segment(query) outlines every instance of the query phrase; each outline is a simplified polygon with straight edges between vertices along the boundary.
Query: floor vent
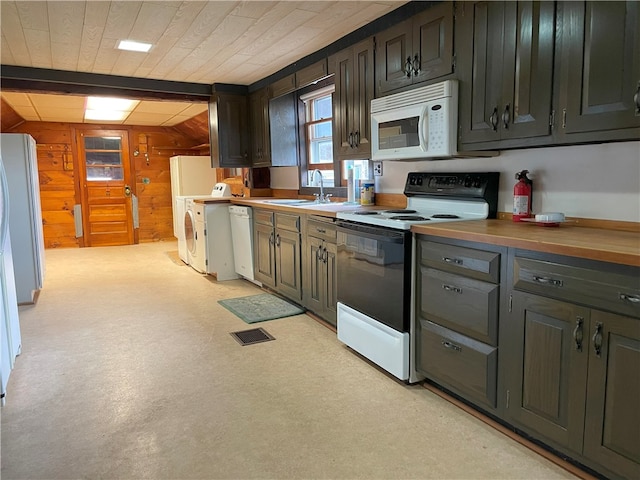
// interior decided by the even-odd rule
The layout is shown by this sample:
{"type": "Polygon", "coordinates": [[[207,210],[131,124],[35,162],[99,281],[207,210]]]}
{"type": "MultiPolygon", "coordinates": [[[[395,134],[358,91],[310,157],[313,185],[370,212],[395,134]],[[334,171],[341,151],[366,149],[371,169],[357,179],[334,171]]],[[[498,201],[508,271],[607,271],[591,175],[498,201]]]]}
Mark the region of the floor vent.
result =
{"type": "Polygon", "coordinates": [[[255,328],[257,329],[243,330],[245,331],[232,332],[231,334],[242,346],[254,344],[269,341],[276,339],[268,333],[262,328],[255,328]]]}

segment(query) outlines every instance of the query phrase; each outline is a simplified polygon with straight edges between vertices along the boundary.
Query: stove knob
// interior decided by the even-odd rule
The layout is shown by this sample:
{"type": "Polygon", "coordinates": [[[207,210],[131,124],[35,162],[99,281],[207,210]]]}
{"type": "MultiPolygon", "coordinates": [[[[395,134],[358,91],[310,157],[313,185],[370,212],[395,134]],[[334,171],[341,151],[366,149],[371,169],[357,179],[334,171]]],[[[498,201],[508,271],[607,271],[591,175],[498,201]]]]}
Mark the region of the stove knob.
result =
{"type": "Polygon", "coordinates": [[[470,188],[472,186],[473,182],[471,176],[466,176],[464,180],[464,185],[466,188],[470,188]]]}
{"type": "Polygon", "coordinates": [[[476,177],[474,183],[474,187],[476,188],[480,188],[482,185],[482,181],[480,177],[476,177]]]}

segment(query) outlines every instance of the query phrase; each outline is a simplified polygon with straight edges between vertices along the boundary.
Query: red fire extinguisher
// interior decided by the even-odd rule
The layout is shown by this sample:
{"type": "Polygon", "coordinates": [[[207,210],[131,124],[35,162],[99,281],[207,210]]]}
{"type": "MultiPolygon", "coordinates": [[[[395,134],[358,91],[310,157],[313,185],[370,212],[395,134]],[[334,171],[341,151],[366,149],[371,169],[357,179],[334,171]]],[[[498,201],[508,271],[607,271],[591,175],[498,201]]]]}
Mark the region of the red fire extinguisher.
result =
{"type": "Polygon", "coordinates": [[[519,181],[514,185],[514,194],[513,213],[512,217],[514,222],[519,222],[523,218],[529,218],[531,214],[532,186],[532,181],[526,176],[529,172],[528,170],[524,170],[515,174],[515,179],[519,181]]]}

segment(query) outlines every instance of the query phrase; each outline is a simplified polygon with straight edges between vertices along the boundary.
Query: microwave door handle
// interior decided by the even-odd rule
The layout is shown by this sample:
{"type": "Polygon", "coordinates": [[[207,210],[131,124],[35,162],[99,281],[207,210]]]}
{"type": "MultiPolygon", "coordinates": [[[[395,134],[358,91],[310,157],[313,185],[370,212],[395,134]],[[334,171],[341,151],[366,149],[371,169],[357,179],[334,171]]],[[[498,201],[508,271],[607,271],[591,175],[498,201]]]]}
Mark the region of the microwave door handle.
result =
{"type": "Polygon", "coordinates": [[[428,113],[429,111],[426,105],[419,117],[418,128],[418,135],[421,149],[426,152],[428,149],[427,139],[428,137],[428,113]]]}

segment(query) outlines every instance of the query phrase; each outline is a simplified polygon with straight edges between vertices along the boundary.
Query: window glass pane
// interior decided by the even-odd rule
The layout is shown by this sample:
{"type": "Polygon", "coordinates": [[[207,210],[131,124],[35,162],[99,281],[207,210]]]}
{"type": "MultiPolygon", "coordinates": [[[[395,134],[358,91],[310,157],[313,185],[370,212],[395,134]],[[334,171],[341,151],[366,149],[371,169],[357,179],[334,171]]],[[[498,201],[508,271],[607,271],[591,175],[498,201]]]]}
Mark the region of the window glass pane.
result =
{"type": "Polygon", "coordinates": [[[98,152],[86,151],[86,165],[122,165],[121,156],[120,152],[98,152]]]}
{"type": "Polygon", "coordinates": [[[312,126],[312,138],[319,138],[324,137],[330,139],[332,136],[332,126],[331,122],[322,122],[312,126]]]}
{"type": "Polygon", "coordinates": [[[313,101],[313,115],[312,120],[319,120],[324,118],[328,118],[332,117],[332,106],[331,95],[328,95],[317,99],[313,101]]]}
{"type": "Polygon", "coordinates": [[[117,137],[85,137],[85,150],[121,150],[121,138],[117,137]]]}
{"type": "Polygon", "coordinates": [[[100,166],[101,167],[90,166],[92,167],[87,166],[87,180],[92,181],[102,181],[119,180],[123,180],[123,172],[122,168],[118,167],[100,166]]]}

